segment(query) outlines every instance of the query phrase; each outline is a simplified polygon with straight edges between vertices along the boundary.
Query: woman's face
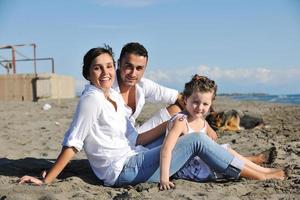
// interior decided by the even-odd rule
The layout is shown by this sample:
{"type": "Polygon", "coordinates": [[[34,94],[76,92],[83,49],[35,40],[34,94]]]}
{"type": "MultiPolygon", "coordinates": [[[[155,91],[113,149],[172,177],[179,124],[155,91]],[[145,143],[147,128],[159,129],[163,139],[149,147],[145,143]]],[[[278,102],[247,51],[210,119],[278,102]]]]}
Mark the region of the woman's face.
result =
{"type": "Polygon", "coordinates": [[[105,53],[98,56],[92,61],[89,71],[89,79],[92,84],[93,85],[98,88],[103,90],[104,92],[109,90],[111,87],[114,81],[115,77],[115,69],[112,57],[109,54],[105,53]]]}
{"type": "Polygon", "coordinates": [[[211,106],[213,97],[213,93],[211,92],[193,92],[192,95],[185,100],[186,105],[186,109],[192,118],[204,118],[207,113],[208,113],[211,106]]]}

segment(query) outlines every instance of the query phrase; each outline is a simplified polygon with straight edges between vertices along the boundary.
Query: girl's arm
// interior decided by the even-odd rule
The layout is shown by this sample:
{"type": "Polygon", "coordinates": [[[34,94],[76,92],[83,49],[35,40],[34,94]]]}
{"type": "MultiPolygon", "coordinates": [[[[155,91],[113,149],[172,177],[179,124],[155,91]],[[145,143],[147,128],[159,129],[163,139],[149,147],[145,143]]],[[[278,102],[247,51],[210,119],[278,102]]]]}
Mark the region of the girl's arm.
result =
{"type": "Polygon", "coordinates": [[[172,154],[173,149],[179,137],[184,131],[186,126],[186,122],[180,117],[178,117],[175,121],[173,126],[166,137],[161,150],[160,159],[160,189],[162,190],[169,189],[174,187],[173,183],[169,181],[169,173],[172,154]]]}
{"type": "Polygon", "coordinates": [[[39,179],[31,176],[25,176],[21,177],[18,181],[20,184],[23,183],[32,183],[35,185],[41,185],[51,183],[61,172],[72,158],[77,152],[77,150],[73,147],[65,147],[67,148],[63,148],[55,163],[50,170],[46,177],[42,180],[39,179]]]}
{"type": "Polygon", "coordinates": [[[207,126],[207,134],[212,140],[216,141],[218,138],[217,134],[216,133],[211,127],[207,121],[205,119],[205,122],[207,126]]]}

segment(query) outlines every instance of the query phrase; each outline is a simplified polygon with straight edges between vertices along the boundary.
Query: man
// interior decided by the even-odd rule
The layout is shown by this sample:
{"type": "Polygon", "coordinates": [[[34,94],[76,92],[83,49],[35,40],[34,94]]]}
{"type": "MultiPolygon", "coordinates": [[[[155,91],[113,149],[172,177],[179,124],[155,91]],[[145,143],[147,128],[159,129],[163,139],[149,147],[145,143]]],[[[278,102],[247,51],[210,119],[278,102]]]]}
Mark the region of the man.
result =
{"type": "MultiPolygon", "coordinates": [[[[176,113],[181,111],[184,105],[183,102],[182,97],[177,90],[164,87],[144,77],[143,76],[147,67],[148,59],[148,52],[144,46],[135,42],[127,43],[122,49],[118,61],[118,68],[116,72],[117,76],[115,83],[113,84],[113,88],[120,93],[123,98],[125,104],[127,116],[128,116],[133,125],[135,125],[135,121],[142,109],[146,101],[153,102],[159,102],[168,104],[172,105],[162,109],[140,127],[138,128],[138,132],[141,133],[149,130],[167,121],[176,113]]],[[[210,128],[209,135],[214,139],[218,138],[217,137],[216,133],[210,128]]],[[[163,128],[165,129],[167,123],[164,123],[163,128]]]]}
{"type": "MultiPolygon", "coordinates": [[[[136,144],[147,144],[146,148],[152,148],[162,144],[167,124],[167,122],[174,114],[183,110],[185,106],[181,95],[178,91],[164,87],[144,77],[143,76],[147,67],[148,59],[148,52],[144,46],[136,42],[132,42],[127,44],[122,48],[118,62],[118,68],[116,72],[116,79],[112,87],[115,90],[120,93],[123,98],[126,109],[126,113],[133,125],[135,125],[135,121],[142,109],[146,101],[170,104],[167,108],[163,108],[155,114],[137,129],[139,133],[142,133],[136,142],[136,144]]],[[[256,155],[247,157],[250,160],[258,164],[269,162],[269,156],[275,152],[271,149],[256,155]]],[[[217,140],[217,133],[208,125],[207,135],[214,140],[217,140]]]]}

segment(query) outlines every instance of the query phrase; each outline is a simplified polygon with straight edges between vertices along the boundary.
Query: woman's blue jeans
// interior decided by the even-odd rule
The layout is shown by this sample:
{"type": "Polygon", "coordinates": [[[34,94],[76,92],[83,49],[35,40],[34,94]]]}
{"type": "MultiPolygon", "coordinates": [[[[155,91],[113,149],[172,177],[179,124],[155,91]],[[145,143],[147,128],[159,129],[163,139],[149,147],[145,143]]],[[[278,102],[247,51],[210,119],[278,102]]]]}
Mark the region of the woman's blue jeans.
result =
{"type": "MultiPolygon", "coordinates": [[[[187,161],[197,155],[212,169],[216,172],[224,173],[229,176],[233,176],[234,177],[239,175],[240,172],[241,171],[230,165],[235,156],[232,155],[218,144],[211,139],[205,134],[192,133],[179,137],[179,138],[172,152],[172,156],[170,168],[170,177],[174,174],[184,166],[187,161]]],[[[130,157],[124,166],[114,186],[133,185],[144,182],[160,182],[160,154],[161,146],[157,146],[149,150],[130,157]]]]}

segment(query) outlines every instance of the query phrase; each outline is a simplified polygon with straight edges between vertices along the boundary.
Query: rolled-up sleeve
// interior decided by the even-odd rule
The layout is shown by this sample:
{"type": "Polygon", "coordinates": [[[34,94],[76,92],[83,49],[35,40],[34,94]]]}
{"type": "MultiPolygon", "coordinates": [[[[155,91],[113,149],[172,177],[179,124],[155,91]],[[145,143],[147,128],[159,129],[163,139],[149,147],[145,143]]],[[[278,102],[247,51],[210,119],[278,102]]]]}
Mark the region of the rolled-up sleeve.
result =
{"type": "Polygon", "coordinates": [[[127,126],[126,131],[126,137],[130,142],[132,144],[135,146],[136,145],[136,141],[138,136],[138,134],[136,130],[128,118],[126,118],[126,122],[127,126]]]}
{"type": "Polygon", "coordinates": [[[140,81],[142,82],[145,95],[145,99],[146,97],[147,101],[154,102],[160,102],[170,104],[174,104],[177,99],[178,95],[178,91],[173,89],[162,86],[148,79],[144,78],[140,81]]]}
{"type": "Polygon", "coordinates": [[[76,148],[76,150],[81,151],[83,147],[85,138],[87,137],[91,130],[93,125],[95,122],[97,118],[97,112],[99,111],[99,107],[97,103],[97,100],[91,95],[92,96],[87,96],[81,99],[80,100],[77,106],[76,111],[74,115],[73,120],[68,130],[65,134],[64,139],[62,144],[63,146],[72,147],[76,148]]]}

